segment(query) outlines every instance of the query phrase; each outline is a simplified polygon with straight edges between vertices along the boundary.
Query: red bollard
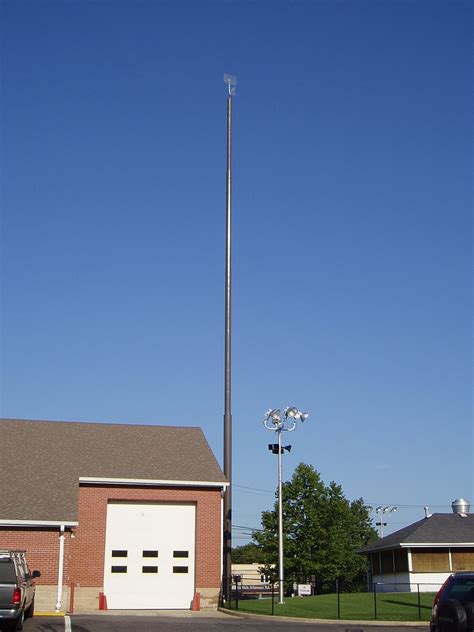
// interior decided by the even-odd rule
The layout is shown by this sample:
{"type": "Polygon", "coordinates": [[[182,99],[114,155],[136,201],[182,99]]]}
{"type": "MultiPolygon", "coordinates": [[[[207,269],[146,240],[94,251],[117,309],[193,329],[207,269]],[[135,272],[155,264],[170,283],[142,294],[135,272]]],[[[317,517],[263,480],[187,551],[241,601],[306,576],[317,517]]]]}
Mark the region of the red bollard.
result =
{"type": "Polygon", "coordinates": [[[75,587],[75,583],[71,581],[70,586],[69,606],[69,613],[73,614],[74,610],[74,599],[75,587]]]}
{"type": "Polygon", "coordinates": [[[108,610],[107,604],[107,600],[105,594],[101,592],[99,592],[99,610],[108,610]]]}

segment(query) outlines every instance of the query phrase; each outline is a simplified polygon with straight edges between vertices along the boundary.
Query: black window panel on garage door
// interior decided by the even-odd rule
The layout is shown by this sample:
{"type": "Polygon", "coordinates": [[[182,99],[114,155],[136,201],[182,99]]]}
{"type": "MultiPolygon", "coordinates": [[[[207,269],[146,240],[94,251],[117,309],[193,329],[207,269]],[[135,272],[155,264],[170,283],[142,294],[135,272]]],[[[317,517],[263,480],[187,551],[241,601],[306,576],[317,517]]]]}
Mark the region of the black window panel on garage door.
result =
{"type": "Polygon", "coordinates": [[[186,566],[173,566],[173,573],[178,574],[187,574],[188,572],[188,567],[186,566]]]}

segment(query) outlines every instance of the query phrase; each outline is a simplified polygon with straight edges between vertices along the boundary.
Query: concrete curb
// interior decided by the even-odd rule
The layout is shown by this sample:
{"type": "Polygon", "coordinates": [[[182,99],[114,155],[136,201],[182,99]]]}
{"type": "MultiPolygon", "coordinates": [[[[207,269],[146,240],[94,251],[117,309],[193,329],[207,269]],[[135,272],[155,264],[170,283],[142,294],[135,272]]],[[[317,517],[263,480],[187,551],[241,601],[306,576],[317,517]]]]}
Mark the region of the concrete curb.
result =
{"type": "Polygon", "coordinates": [[[63,617],[66,613],[62,611],[59,612],[55,611],[50,612],[44,611],[35,611],[34,613],[34,617],[63,617]]]}
{"type": "Polygon", "coordinates": [[[364,621],[356,620],[307,618],[273,615],[268,615],[240,612],[219,607],[219,611],[229,615],[244,618],[255,618],[265,620],[273,620],[312,623],[319,623],[331,625],[351,625],[376,626],[396,626],[425,627],[429,626],[429,621],[396,621],[376,620],[364,621]]]}

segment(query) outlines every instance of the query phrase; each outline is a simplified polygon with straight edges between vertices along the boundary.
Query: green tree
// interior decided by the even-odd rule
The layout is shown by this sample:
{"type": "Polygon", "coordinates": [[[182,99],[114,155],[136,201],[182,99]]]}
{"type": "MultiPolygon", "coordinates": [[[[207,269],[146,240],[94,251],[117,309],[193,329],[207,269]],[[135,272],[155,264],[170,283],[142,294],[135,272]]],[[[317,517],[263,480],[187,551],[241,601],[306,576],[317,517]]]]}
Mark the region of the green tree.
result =
{"type": "MultiPolygon", "coordinates": [[[[357,550],[377,538],[376,532],[370,524],[369,512],[362,499],[350,502],[344,496],[342,487],[333,482],[326,486],[322,480],[320,475],[312,466],[302,463],[295,469],[291,481],[283,483],[283,517],[285,580],[287,587],[294,582],[307,582],[314,574],[318,586],[322,591],[334,587],[335,580],[353,581],[361,577],[366,568],[365,558],[357,554],[357,550]]],[[[276,501],[273,511],[262,512],[262,531],[253,533],[253,538],[262,551],[262,558],[267,564],[267,569],[269,573],[268,563],[272,563],[278,566],[278,501],[276,501]]],[[[274,576],[279,576],[277,567],[274,571],[274,576]]]]}
{"type": "Polygon", "coordinates": [[[261,555],[261,550],[256,543],[252,542],[248,542],[250,543],[233,548],[232,553],[232,563],[239,564],[249,564],[261,562],[264,560],[258,555],[261,555]]]}

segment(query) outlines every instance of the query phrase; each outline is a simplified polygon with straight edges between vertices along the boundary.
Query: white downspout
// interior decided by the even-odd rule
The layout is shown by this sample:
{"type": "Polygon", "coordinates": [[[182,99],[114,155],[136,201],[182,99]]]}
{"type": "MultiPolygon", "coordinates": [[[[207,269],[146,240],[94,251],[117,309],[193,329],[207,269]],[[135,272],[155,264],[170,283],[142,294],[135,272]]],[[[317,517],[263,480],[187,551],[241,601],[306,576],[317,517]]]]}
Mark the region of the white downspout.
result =
{"type": "Polygon", "coordinates": [[[56,607],[56,612],[59,612],[61,609],[63,582],[64,555],[65,526],[63,523],[60,527],[59,546],[59,551],[58,574],[58,587],[56,607]]]}

